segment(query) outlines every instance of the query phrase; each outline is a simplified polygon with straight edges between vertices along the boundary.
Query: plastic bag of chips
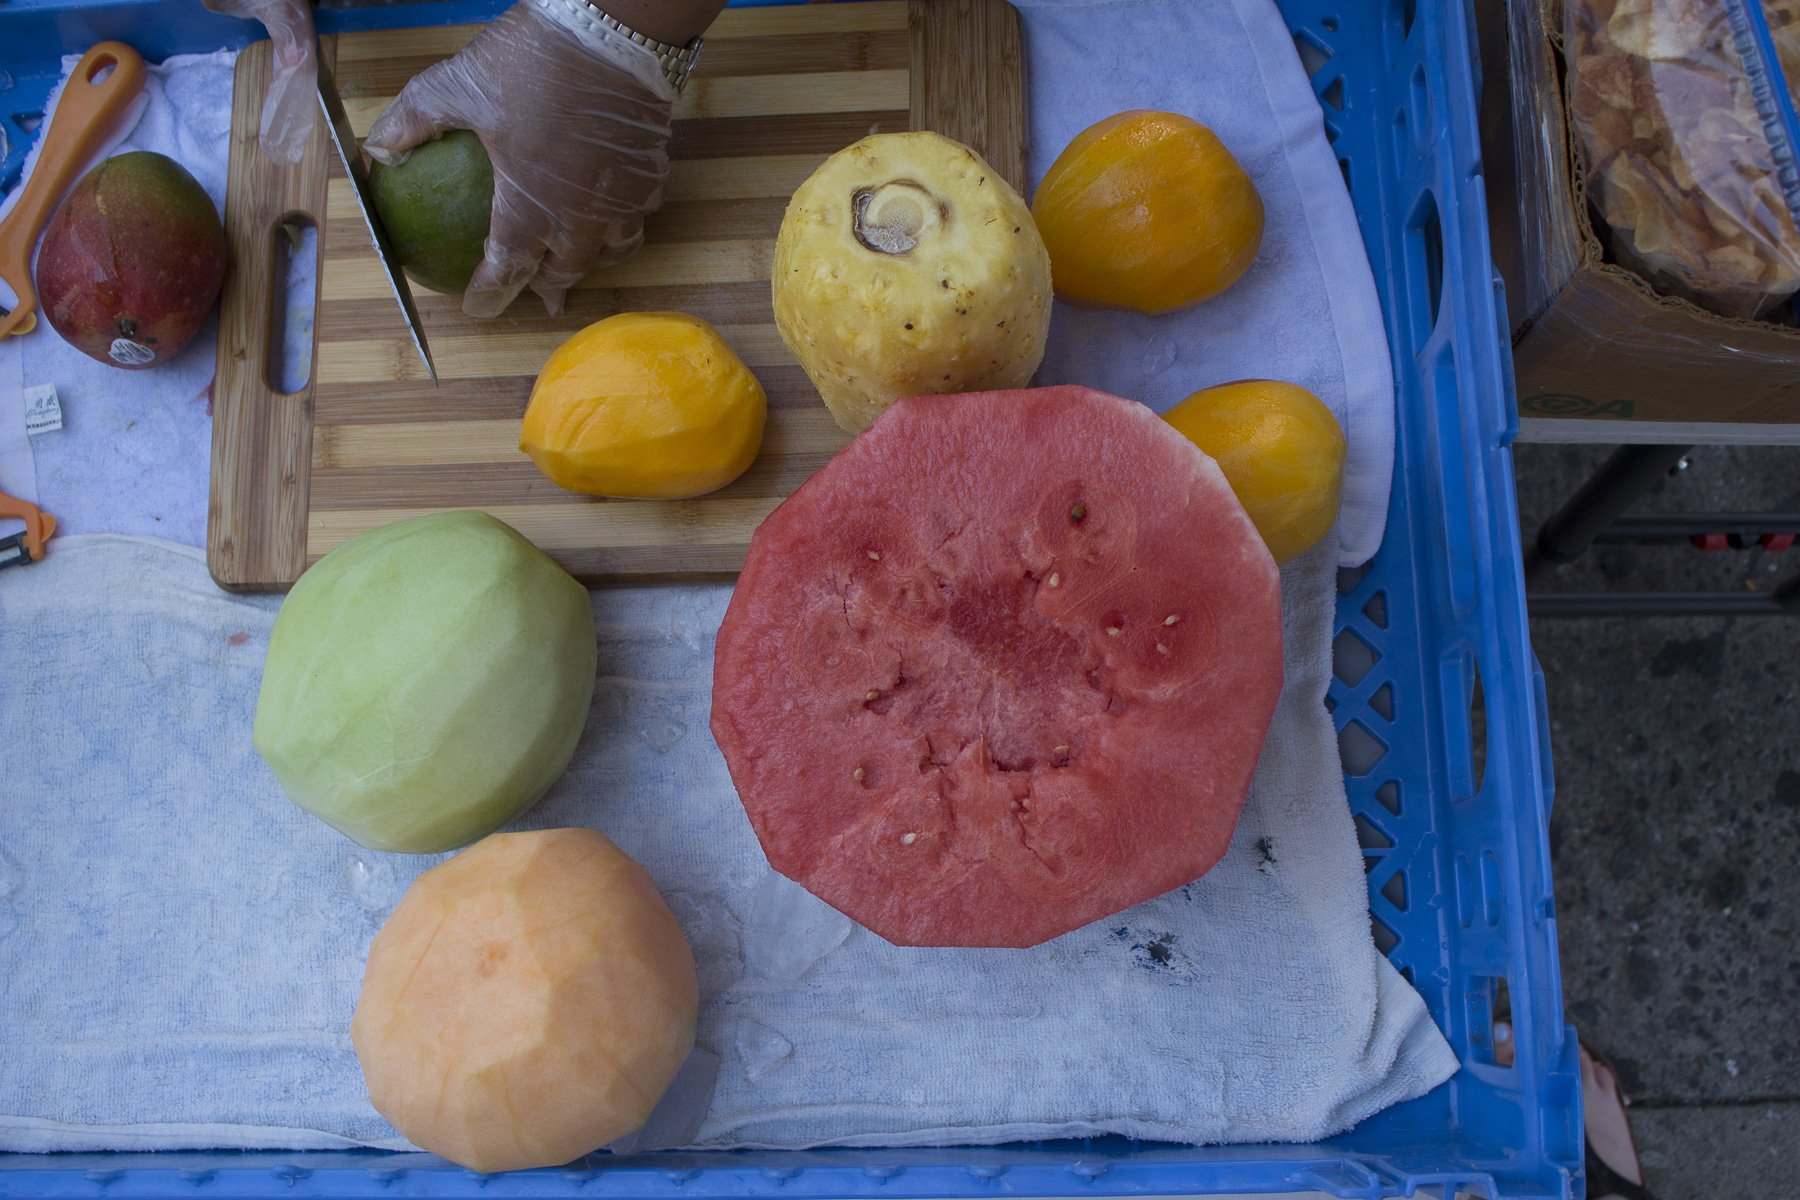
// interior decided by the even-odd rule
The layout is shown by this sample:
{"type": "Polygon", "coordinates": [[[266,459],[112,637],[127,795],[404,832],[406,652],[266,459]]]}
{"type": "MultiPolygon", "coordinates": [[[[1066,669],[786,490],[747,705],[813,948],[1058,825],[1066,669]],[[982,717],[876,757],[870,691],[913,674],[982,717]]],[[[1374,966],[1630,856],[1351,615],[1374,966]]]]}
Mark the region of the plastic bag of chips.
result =
{"type": "Polygon", "coordinates": [[[1612,232],[1612,256],[1666,294],[1684,297],[1725,316],[1759,316],[1800,288],[1800,239],[1793,213],[1800,200],[1800,179],[1791,142],[1792,112],[1781,114],[1786,85],[1776,61],[1791,57],[1800,73],[1800,0],[1774,0],[1761,15],[1752,0],[1567,0],[1564,51],[1569,70],[1571,109],[1587,196],[1612,232]]]}

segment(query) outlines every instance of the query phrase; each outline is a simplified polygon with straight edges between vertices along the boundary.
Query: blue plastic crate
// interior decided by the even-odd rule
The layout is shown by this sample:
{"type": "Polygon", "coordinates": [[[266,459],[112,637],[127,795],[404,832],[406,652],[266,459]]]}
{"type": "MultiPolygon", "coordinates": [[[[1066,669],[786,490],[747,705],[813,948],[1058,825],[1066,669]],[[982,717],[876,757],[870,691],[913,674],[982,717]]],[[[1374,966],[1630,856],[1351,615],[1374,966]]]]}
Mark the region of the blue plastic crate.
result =
{"type": "MultiPolygon", "coordinates": [[[[1113,1139],[975,1148],[595,1155],[565,1168],[481,1176],[427,1155],[339,1152],[0,1155],[0,1197],[503,1197],[522,1196],[812,1197],[1098,1196],[1319,1191],[1342,1197],[1453,1196],[1573,1198],[1582,1194],[1582,1132],[1575,1034],[1563,1024],[1546,828],[1552,791],[1543,683],[1528,643],[1510,449],[1517,428],[1499,282],[1490,262],[1475,103],[1480,73],[1472,18],[1463,3],[1416,5],[1416,0],[1278,0],[1313,74],[1379,285],[1398,389],[1396,468],[1385,543],[1367,570],[1340,574],[1338,676],[1328,692],[1346,761],[1349,796],[1364,843],[1378,944],[1420,991],[1464,1065],[1450,1082],[1322,1144],[1191,1147],[1113,1139]],[[1492,1008],[1503,987],[1510,998],[1516,1060],[1495,1066],[1492,1008]],[[1479,766],[1471,700],[1483,693],[1485,764],[1479,766]]],[[[62,54],[111,36],[139,44],[149,57],[248,43],[256,27],[203,13],[195,0],[12,0],[0,7],[0,61],[15,85],[0,91],[0,116],[34,112],[62,54]]],[[[322,32],[452,23],[489,18],[506,0],[442,0],[362,10],[318,10],[322,32]]]]}

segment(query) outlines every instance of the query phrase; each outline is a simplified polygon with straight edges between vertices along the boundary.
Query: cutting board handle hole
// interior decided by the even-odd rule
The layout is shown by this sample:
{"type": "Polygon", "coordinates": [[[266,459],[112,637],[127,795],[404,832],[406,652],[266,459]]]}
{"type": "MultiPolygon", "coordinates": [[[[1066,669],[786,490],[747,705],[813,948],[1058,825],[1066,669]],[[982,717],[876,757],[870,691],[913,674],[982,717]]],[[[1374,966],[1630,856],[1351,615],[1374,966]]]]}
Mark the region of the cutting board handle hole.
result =
{"type": "Polygon", "coordinates": [[[294,212],[283,215],[270,232],[271,275],[270,326],[268,344],[267,382],[273,392],[284,394],[300,392],[309,382],[313,368],[317,298],[318,225],[309,214],[294,212]]]}

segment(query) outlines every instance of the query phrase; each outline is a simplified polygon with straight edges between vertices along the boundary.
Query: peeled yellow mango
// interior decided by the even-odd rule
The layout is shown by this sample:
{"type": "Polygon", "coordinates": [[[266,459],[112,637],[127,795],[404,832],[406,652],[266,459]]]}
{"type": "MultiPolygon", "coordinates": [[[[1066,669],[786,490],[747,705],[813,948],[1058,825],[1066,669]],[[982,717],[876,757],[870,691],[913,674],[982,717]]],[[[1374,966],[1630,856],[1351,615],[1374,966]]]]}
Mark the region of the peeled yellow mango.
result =
{"type": "Polygon", "coordinates": [[[688,498],[716,490],[744,473],[759,452],[767,414],[765,390],[712,325],[688,314],[632,312],[612,315],[576,333],[553,353],[540,372],[521,425],[520,447],[555,484],[573,491],[613,497],[656,499],[688,498]]]}
{"type": "Polygon", "coordinates": [[[1291,383],[1257,379],[1220,384],[1194,393],[1163,414],[1166,420],[1216,461],[1279,565],[1295,558],[1320,541],[1335,524],[1340,504],[1347,443],[1342,427],[1326,405],[1307,389],[1291,383]]]}
{"type": "Polygon", "coordinates": [[[1048,169],[1033,198],[1032,209],[1052,261],[1057,299],[1080,306],[1130,309],[1149,314],[1167,313],[1196,304],[1225,290],[1248,270],[1259,250],[1264,229],[1264,205],[1249,174],[1211,129],[1182,114],[1136,109],[1114,115],[1086,129],[1069,144],[1048,169]]]}

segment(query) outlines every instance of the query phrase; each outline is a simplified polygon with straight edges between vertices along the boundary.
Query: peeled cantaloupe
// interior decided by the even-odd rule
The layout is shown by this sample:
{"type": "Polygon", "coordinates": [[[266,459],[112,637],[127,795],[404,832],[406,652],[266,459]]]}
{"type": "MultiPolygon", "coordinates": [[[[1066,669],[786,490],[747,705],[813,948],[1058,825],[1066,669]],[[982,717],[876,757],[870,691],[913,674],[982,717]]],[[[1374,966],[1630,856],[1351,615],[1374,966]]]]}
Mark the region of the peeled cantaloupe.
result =
{"type": "Polygon", "coordinates": [[[588,828],[495,834],[417,878],[372,944],[351,1032],[374,1108],[414,1144],[471,1169],[490,1172],[563,1164],[641,1128],[692,1048],[698,1011],[697,972],[682,932],[644,870],[604,836],[588,828]]]}

